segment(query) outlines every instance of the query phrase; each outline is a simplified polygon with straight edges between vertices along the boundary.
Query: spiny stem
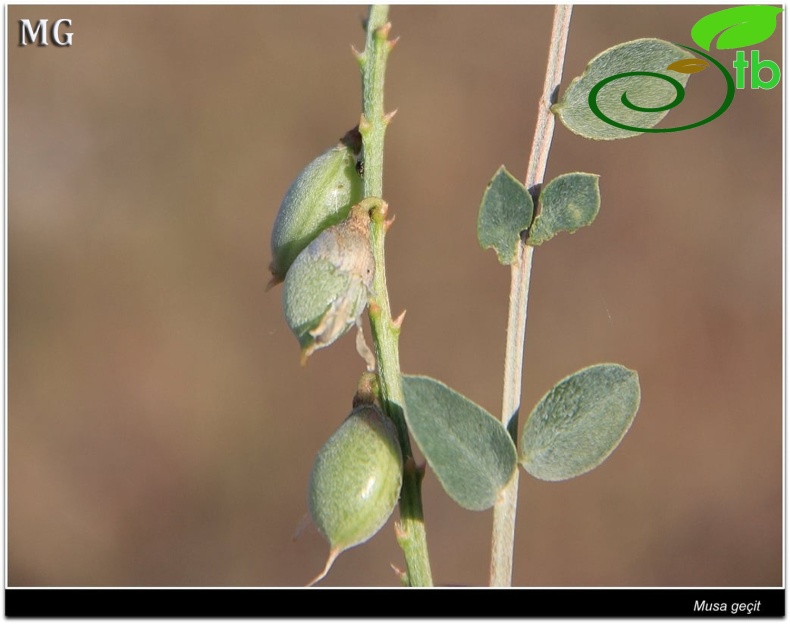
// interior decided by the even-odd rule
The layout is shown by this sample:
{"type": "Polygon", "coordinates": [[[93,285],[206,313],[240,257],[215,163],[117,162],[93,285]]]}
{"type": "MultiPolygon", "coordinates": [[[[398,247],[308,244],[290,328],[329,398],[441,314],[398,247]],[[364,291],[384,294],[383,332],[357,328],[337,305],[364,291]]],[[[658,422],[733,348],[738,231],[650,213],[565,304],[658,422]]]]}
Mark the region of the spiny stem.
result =
{"type": "MultiPolygon", "coordinates": [[[[508,317],[503,395],[502,421],[514,437],[517,430],[520,399],[528,298],[534,247],[527,245],[523,235],[516,259],[511,266],[511,282],[508,317]]],[[[530,155],[525,184],[526,188],[532,191],[543,180],[553,137],[554,117],[550,110],[554,93],[561,81],[572,10],[571,5],[559,5],[555,7],[549,54],[543,90],[539,105],[538,117],[530,155]]],[[[513,478],[503,491],[494,508],[490,586],[510,586],[512,582],[512,572],[519,473],[517,469],[513,478]]]]}
{"type": "MultiPolygon", "coordinates": [[[[370,317],[382,405],[397,427],[405,466],[400,503],[400,520],[398,526],[398,542],[403,550],[406,561],[409,586],[432,586],[432,581],[424,526],[420,487],[420,472],[415,466],[404,415],[404,397],[399,360],[398,339],[400,328],[392,319],[386,281],[384,247],[384,240],[387,227],[386,204],[382,201],[379,208],[372,212],[371,237],[375,267],[370,317]]],[[[384,114],[384,79],[387,57],[394,43],[388,40],[390,25],[387,21],[388,6],[374,5],[369,10],[365,51],[358,57],[362,73],[363,113],[359,126],[363,141],[364,176],[363,180],[365,197],[382,197],[384,138],[387,124],[392,117],[384,114]]]]}

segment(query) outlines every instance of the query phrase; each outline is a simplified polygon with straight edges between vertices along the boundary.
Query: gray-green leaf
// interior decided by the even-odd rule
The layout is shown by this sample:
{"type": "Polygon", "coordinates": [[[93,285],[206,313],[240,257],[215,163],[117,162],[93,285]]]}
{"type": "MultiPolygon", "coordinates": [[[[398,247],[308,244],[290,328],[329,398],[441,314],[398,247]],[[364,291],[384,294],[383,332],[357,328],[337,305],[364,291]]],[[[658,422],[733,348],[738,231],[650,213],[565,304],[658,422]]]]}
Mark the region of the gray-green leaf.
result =
{"type": "Polygon", "coordinates": [[[514,262],[521,232],[530,226],[533,215],[533,201],[525,186],[520,182],[502,166],[491,179],[484,193],[480,208],[478,220],[478,240],[483,249],[494,248],[501,264],[508,265],[514,262]]]}
{"type": "Polygon", "coordinates": [[[602,114],[618,123],[636,128],[649,129],[658,124],[667,114],[669,105],[677,101],[678,90],[671,80],[675,80],[683,90],[690,75],[667,70],[669,65],[681,59],[694,58],[689,52],[668,42],[657,39],[638,39],[609,48],[591,60],[581,77],[574,78],[565,91],[560,101],[551,108],[569,130],[588,139],[609,140],[636,136],[642,133],[617,127],[599,118],[592,110],[589,100],[590,93],[599,83],[616,75],[631,72],[650,72],[664,77],[638,75],[622,77],[607,83],[600,90],[594,99],[602,114]],[[622,102],[626,94],[628,102],[641,109],[659,109],[652,112],[631,109],[622,102]]]}
{"type": "Polygon", "coordinates": [[[448,495],[464,508],[477,511],[491,508],[498,494],[511,478],[516,468],[517,454],[511,438],[500,422],[485,410],[437,380],[422,376],[403,376],[407,423],[410,431],[429,464],[448,495]]]}
{"type": "Polygon", "coordinates": [[[640,400],[640,388],[637,373],[617,364],[599,364],[581,370],[564,379],[545,395],[533,410],[522,432],[520,462],[531,475],[541,480],[558,481],[573,478],[589,471],[601,464],[618,445],[630,427],[638,409],[640,400]]]}
{"type": "Polygon", "coordinates": [[[527,241],[529,245],[537,246],[547,241],[560,232],[565,231],[572,233],[584,226],[590,225],[597,216],[600,206],[599,176],[595,174],[576,172],[561,175],[553,179],[544,186],[539,197],[540,210],[530,230],[527,241]]]}
{"type": "Polygon", "coordinates": [[[698,45],[706,50],[710,50],[714,38],[721,33],[716,44],[717,49],[731,49],[751,46],[763,42],[773,34],[776,28],[777,18],[783,9],[779,7],[760,5],[748,5],[729,8],[715,12],[704,17],[695,23],[691,30],[691,37],[698,45]]]}

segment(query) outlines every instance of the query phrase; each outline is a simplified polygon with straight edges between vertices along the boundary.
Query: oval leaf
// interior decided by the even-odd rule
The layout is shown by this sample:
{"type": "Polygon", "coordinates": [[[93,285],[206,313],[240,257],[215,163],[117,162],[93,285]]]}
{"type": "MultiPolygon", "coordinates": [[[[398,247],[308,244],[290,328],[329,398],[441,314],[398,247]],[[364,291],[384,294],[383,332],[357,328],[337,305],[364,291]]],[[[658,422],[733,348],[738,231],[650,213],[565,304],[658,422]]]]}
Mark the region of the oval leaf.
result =
{"type": "Polygon", "coordinates": [[[665,76],[663,79],[655,76],[630,76],[619,78],[604,85],[597,94],[595,100],[602,114],[618,123],[639,128],[653,128],[668,114],[667,106],[676,100],[679,95],[677,89],[669,79],[674,79],[683,89],[688,79],[688,74],[672,72],[666,67],[682,59],[694,58],[689,52],[668,42],[657,39],[639,39],[612,47],[595,57],[580,77],[574,78],[565,91],[560,101],[551,108],[567,128],[577,134],[593,140],[610,140],[636,136],[643,133],[613,126],[598,117],[590,107],[589,98],[590,92],[600,83],[616,75],[631,72],[649,72],[665,76]],[[631,109],[625,106],[622,100],[624,93],[633,105],[643,109],[665,109],[651,112],[631,109]]]}
{"type": "Polygon", "coordinates": [[[783,9],[779,7],[760,5],[748,5],[728,8],[708,15],[697,21],[691,30],[691,37],[698,45],[709,51],[715,37],[721,34],[715,46],[719,49],[732,49],[755,45],[768,39],[774,32],[776,28],[777,18],[783,9]]]}
{"type": "Polygon", "coordinates": [[[478,240],[483,249],[494,248],[501,264],[508,265],[514,262],[521,232],[530,226],[533,215],[533,200],[526,187],[513,176],[502,165],[491,180],[484,193],[480,208],[478,220],[478,240]]]}
{"type": "Polygon", "coordinates": [[[464,508],[477,511],[491,508],[499,492],[508,483],[516,468],[517,459],[515,446],[502,424],[485,410],[437,380],[421,376],[404,376],[405,412],[409,429],[431,468],[449,496],[464,508]]]}
{"type": "Polygon", "coordinates": [[[680,73],[691,74],[699,72],[705,69],[709,64],[708,62],[702,59],[694,58],[692,59],[682,59],[670,64],[666,69],[680,73]]]}
{"type": "Polygon", "coordinates": [[[573,478],[589,471],[601,464],[618,445],[630,427],[638,409],[640,400],[640,389],[637,373],[617,364],[599,364],[581,370],[564,379],[545,395],[531,413],[521,437],[521,463],[532,476],[546,481],[558,481],[573,478]]]}
{"type": "Polygon", "coordinates": [[[600,204],[599,175],[577,172],[560,175],[547,183],[541,191],[539,198],[540,210],[530,231],[527,241],[530,245],[537,246],[549,240],[561,231],[574,232],[581,227],[590,225],[598,214],[600,204]]]}

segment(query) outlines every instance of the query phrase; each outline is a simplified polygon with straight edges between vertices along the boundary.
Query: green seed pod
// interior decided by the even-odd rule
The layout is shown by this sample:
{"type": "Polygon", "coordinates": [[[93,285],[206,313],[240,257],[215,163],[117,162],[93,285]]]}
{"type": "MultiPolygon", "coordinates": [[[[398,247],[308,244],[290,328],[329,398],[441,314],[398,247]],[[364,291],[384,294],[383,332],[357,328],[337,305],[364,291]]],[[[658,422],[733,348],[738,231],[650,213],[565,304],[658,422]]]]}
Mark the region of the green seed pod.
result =
{"type": "Polygon", "coordinates": [[[346,220],[325,230],[299,254],[286,275],[283,293],[283,310],[287,323],[299,341],[302,351],[302,365],[315,350],[331,345],[357,323],[368,302],[374,273],[374,264],[369,235],[370,224],[369,199],[352,208],[346,220]]]}
{"type": "Polygon", "coordinates": [[[308,502],[311,519],[318,530],[329,542],[330,552],[325,569],[311,584],[323,578],[336,558],[341,552],[366,541],[379,531],[391,515],[399,497],[402,481],[403,461],[395,427],[375,405],[363,405],[354,409],[337,431],[327,441],[317,455],[310,478],[308,502]]]}
{"type": "Polygon", "coordinates": [[[340,222],[347,217],[350,207],[362,199],[362,180],[356,168],[361,147],[361,138],[358,129],[354,128],[346,134],[339,144],[312,161],[297,177],[289,188],[280,206],[271,235],[271,248],[272,258],[270,269],[273,275],[270,286],[283,281],[291,265],[300,252],[326,228],[340,222]]]}

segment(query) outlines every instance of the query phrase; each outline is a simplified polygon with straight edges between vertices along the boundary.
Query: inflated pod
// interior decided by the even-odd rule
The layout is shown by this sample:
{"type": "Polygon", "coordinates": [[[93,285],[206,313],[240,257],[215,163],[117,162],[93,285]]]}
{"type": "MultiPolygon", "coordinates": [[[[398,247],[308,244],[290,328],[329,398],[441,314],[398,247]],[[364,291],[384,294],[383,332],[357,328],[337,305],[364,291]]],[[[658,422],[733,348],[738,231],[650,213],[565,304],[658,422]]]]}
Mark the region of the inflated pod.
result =
{"type": "Polygon", "coordinates": [[[323,231],[298,255],[286,275],[283,293],[283,310],[287,323],[299,341],[302,352],[302,364],[316,350],[330,345],[357,323],[368,302],[374,273],[374,263],[370,241],[370,200],[365,200],[352,208],[346,220],[323,231]]]}
{"type": "Polygon", "coordinates": [[[361,139],[358,129],[354,128],[346,134],[339,144],[312,161],[297,177],[287,191],[278,211],[271,237],[271,249],[272,259],[269,267],[273,276],[269,286],[283,281],[291,265],[300,252],[326,228],[342,221],[348,215],[350,208],[362,198],[362,180],[357,170],[358,159],[361,148],[361,139]]]}
{"type": "Polygon", "coordinates": [[[325,569],[313,582],[323,577],[341,552],[366,541],[378,532],[390,517],[398,500],[402,483],[403,461],[395,427],[375,405],[362,405],[353,411],[319,451],[310,476],[308,504],[312,522],[330,544],[330,554],[325,569]]]}

